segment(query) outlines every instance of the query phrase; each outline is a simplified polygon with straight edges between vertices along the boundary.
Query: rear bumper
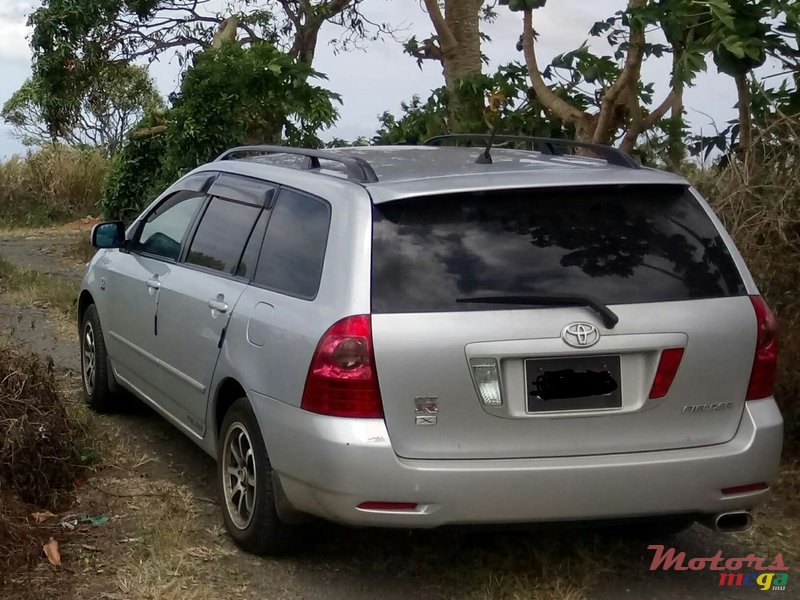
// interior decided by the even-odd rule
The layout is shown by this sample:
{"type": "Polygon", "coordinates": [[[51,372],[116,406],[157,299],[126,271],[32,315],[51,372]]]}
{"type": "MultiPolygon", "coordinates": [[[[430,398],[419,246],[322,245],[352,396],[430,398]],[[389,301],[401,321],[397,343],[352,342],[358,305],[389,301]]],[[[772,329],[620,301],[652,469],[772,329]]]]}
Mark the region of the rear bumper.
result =
{"type": "Polygon", "coordinates": [[[427,528],[450,524],[487,524],[628,518],[681,513],[710,513],[754,507],[766,499],[768,491],[723,497],[721,489],[761,481],[772,482],[778,467],[782,448],[783,420],[773,399],[748,402],[737,434],[729,443],[690,449],[579,457],[489,460],[406,460],[395,455],[383,420],[338,419],[313,414],[252,392],[250,396],[264,434],[273,467],[279,474],[288,500],[297,510],[345,524],[361,526],[427,528]],[[363,511],[356,507],[366,501],[405,502],[418,504],[416,511],[363,511]]]}

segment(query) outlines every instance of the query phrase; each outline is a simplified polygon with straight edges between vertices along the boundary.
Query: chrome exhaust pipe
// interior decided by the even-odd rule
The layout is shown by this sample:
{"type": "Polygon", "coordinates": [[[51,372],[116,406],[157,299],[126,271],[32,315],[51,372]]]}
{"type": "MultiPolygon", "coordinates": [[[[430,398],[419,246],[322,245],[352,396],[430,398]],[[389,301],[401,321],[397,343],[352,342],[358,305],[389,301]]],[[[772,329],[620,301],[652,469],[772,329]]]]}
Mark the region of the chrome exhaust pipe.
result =
{"type": "Polygon", "coordinates": [[[715,531],[720,533],[731,534],[747,532],[753,527],[753,518],[751,512],[744,510],[739,511],[725,512],[710,516],[703,524],[715,531]]]}

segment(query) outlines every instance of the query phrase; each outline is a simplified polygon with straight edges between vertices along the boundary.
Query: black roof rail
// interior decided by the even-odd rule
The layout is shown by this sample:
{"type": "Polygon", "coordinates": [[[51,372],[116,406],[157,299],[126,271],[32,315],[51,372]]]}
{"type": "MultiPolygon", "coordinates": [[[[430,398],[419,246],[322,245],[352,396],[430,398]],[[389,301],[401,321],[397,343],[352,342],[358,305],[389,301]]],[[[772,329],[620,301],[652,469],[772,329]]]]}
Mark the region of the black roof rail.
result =
{"type": "Polygon", "coordinates": [[[564,155],[556,148],[560,146],[566,146],[574,148],[584,148],[592,151],[611,165],[634,169],[641,169],[641,167],[634,159],[624,152],[616,148],[610,146],[559,139],[523,136],[482,134],[451,134],[433,137],[424,142],[424,146],[443,146],[445,141],[479,141],[486,144],[492,140],[496,142],[511,142],[528,143],[532,151],[536,145],[543,154],[554,155],[564,155]]]}
{"type": "Polygon", "coordinates": [[[242,146],[229,149],[220,155],[214,162],[228,160],[233,156],[239,154],[259,155],[284,154],[306,157],[307,160],[303,168],[307,170],[320,170],[320,159],[340,163],[345,167],[348,180],[360,183],[377,183],[379,180],[372,166],[366,161],[360,158],[343,154],[310,149],[269,145],[254,145],[252,146],[242,146]]]}

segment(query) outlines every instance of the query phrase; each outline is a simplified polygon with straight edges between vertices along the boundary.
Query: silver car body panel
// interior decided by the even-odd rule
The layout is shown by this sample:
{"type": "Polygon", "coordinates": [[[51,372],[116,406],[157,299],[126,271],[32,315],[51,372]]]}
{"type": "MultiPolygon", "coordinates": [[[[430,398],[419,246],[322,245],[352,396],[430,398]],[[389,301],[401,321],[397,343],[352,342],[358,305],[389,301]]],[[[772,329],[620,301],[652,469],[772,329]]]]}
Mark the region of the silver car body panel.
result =
{"type": "MultiPolygon", "coordinates": [[[[225,172],[255,178],[320,197],[332,205],[329,237],[319,290],[314,300],[300,299],[203,270],[116,250],[99,251],[90,265],[82,289],[92,295],[105,330],[112,367],[118,382],[145,400],[214,457],[216,453],[219,391],[233,380],[246,391],[261,426],[271,460],[291,504],[299,510],[347,524],[428,528],[449,523],[494,523],[625,517],[675,513],[708,513],[752,507],[766,497],[765,491],[722,497],[721,488],[774,479],[782,442],[781,418],[773,399],[744,402],[755,345],[756,318],[748,297],[612,306],[621,319],[614,331],[605,329],[594,314],[580,307],[427,314],[375,314],[372,318],[376,363],[386,419],[342,419],[313,414],[299,408],[309,365],[320,337],[334,323],[347,316],[371,313],[372,205],[415,196],[498,189],[639,184],[689,184],[669,173],[611,167],[603,161],[497,149],[494,165],[474,165],[478,149],[392,147],[336,150],[363,157],[374,164],[381,182],[364,186],[347,180],[332,164],[314,173],[265,160],[225,161],[204,165],[187,176],[225,172]],[[597,354],[621,355],[625,394],[622,409],[529,415],[520,402],[523,358],[597,354]],[[482,406],[470,376],[470,357],[498,357],[508,402],[500,408],[482,406]],[[661,349],[684,347],[684,358],[669,394],[660,400],[646,399],[661,349]],[[560,338],[561,329],[570,322],[589,322],[602,332],[601,342],[584,351],[569,347],[560,338]],[[416,397],[438,397],[439,411],[436,427],[416,427],[413,408],[416,397]],[[367,511],[356,508],[363,501],[416,502],[415,512],[367,511]],[[206,302],[222,293],[230,311],[214,315],[206,302]],[[162,282],[160,299],[141,280],[157,273],[162,282]],[[730,404],[725,409],[684,413],[685,406],[730,404]],[[151,325],[160,306],[158,344],[151,325]],[[109,301],[108,286],[117,288],[116,301],[109,301]]],[[[759,293],[742,258],[707,203],[693,192],[726,243],[749,295],[759,293]]],[[[170,188],[141,216],[182,186],[183,179],[170,188]]]]}
{"type": "Polygon", "coordinates": [[[720,490],[751,481],[773,481],[781,453],[782,419],[773,399],[749,402],[735,438],[724,444],[698,448],[595,456],[524,459],[472,460],[409,460],[397,456],[383,420],[340,419],[310,414],[281,402],[253,393],[251,398],[262,428],[272,441],[270,458],[291,503],[298,509],[331,520],[354,525],[397,527],[434,527],[447,524],[502,523],[623,518],[665,514],[693,513],[708,514],[757,506],[769,496],[764,491],[724,497],[720,490]],[[413,511],[367,511],[356,508],[364,501],[413,502],[419,506],[413,511]]]}

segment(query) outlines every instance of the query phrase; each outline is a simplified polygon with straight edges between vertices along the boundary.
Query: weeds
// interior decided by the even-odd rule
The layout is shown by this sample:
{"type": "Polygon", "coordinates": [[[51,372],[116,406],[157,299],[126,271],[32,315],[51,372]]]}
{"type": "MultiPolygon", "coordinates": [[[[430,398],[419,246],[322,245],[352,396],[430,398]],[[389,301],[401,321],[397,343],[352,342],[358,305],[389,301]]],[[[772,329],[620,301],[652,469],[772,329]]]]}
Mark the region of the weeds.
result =
{"type": "Polygon", "coordinates": [[[108,159],[98,150],[84,150],[57,145],[49,145],[24,157],[16,156],[0,165],[0,217],[4,226],[33,226],[48,225],[99,212],[97,205],[108,166],[108,159]]]}
{"type": "Polygon", "coordinates": [[[57,536],[64,540],[65,534],[57,524],[33,525],[30,520],[31,507],[56,511],[68,505],[74,489],[76,479],[84,475],[87,461],[96,459],[90,423],[85,414],[73,411],[58,389],[52,362],[31,354],[21,352],[4,345],[0,351],[0,587],[4,586],[9,575],[19,575],[19,569],[37,562],[42,557],[42,543],[50,537],[57,536]]]}
{"type": "Polygon", "coordinates": [[[41,359],[38,355],[19,352],[7,347],[0,350],[3,359],[0,363],[0,483],[5,491],[10,491],[26,502],[41,507],[56,508],[63,496],[73,488],[75,478],[84,470],[84,430],[69,412],[57,388],[52,361],[41,359]]]}
{"type": "Polygon", "coordinates": [[[800,278],[800,163],[800,119],[782,118],[763,131],[754,143],[754,157],[747,162],[733,161],[723,168],[704,172],[696,178],[696,184],[711,203],[735,241],[762,293],[780,320],[781,345],[776,395],[787,423],[787,428],[797,442],[800,435],[800,371],[796,367],[800,359],[800,294],[797,289],[800,278]]]}
{"type": "Polygon", "coordinates": [[[77,284],[33,270],[20,269],[0,256],[0,293],[5,293],[12,301],[21,306],[44,306],[56,310],[63,316],[73,321],[77,318],[77,302],[78,288],[77,284]]]}

